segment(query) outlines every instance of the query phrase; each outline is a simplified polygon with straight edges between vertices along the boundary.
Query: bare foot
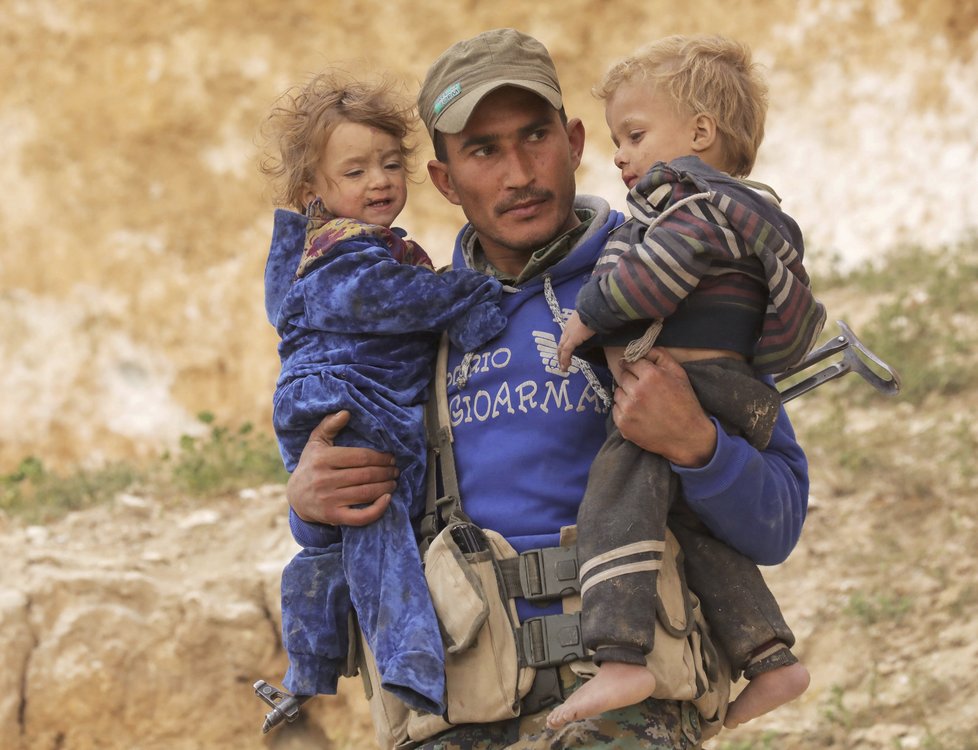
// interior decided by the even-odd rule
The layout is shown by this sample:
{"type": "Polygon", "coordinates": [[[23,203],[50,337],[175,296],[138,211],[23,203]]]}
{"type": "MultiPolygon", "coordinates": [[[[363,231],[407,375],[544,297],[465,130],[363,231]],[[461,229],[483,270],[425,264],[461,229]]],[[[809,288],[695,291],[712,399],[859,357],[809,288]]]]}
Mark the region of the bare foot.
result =
{"type": "Polygon", "coordinates": [[[650,696],[655,688],[655,677],[644,666],[615,662],[605,662],[599,668],[596,675],[586,682],[563,703],[555,708],[547,717],[547,725],[552,729],[557,729],[572,721],[600,714],[607,711],[632,705],[650,696]]]}
{"type": "Polygon", "coordinates": [[[770,711],[798,697],[809,687],[810,675],[806,667],[799,662],[760,674],[751,680],[735,701],[730,704],[724,723],[724,727],[731,729],[770,711]]]}

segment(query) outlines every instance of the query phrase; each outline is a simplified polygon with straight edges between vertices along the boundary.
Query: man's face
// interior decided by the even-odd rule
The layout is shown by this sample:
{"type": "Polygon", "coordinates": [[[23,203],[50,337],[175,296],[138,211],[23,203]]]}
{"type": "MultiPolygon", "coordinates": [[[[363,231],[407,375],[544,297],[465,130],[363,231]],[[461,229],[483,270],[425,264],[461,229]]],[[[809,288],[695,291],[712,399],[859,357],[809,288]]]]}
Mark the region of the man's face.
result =
{"type": "Polygon", "coordinates": [[[574,173],[581,162],[585,131],[579,119],[563,124],[557,111],[541,98],[523,88],[503,87],[486,96],[474,110],[464,130],[457,134],[443,134],[446,162],[434,160],[428,166],[433,182],[447,199],[460,206],[477,233],[488,260],[501,270],[520,272],[532,253],[580,222],[573,210],[575,192],[574,173]]]}

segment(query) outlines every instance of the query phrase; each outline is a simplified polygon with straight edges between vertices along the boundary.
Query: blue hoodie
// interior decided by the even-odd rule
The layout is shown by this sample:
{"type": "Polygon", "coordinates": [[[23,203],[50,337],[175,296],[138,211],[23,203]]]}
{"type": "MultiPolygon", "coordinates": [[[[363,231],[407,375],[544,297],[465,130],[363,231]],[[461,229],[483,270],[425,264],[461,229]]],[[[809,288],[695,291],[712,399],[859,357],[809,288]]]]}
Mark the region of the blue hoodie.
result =
{"type": "MultiPolygon", "coordinates": [[[[569,314],[610,233],[624,218],[599,199],[579,195],[577,207],[597,211],[590,228],[566,257],[525,283],[507,289],[500,304],[509,324],[499,337],[475,351],[460,388],[463,352],[453,347],[449,359],[448,395],[463,510],[479,525],[499,531],[517,551],[558,544],[560,527],[576,523],[577,510],[585,491],[590,464],[606,438],[606,407],[580,371],[560,372],[555,356],[561,329],[545,299],[545,285],[551,286],[564,316],[569,314]]],[[[717,449],[711,461],[699,470],[675,467],[687,501],[716,536],[761,565],[782,562],[797,542],[807,508],[807,462],[782,409],[768,448],[759,452],[741,438],[729,436],[719,427],[717,449]]],[[[455,269],[472,267],[474,232],[468,224],[458,235],[453,260],[455,269]]],[[[540,609],[521,601],[519,608],[523,618],[558,608],[540,609]]],[[[594,368],[607,389],[611,383],[608,371],[594,368]]]]}

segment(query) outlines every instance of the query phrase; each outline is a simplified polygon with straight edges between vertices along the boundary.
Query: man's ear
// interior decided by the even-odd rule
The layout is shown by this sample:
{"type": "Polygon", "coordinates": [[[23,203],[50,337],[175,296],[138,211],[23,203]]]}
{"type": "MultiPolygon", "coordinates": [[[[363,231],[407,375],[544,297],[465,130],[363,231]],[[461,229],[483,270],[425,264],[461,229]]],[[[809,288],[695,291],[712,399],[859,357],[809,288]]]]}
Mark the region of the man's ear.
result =
{"type": "Polygon", "coordinates": [[[450,202],[455,205],[461,205],[458,195],[454,188],[447,164],[435,159],[428,161],[427,168],[432,182],[442,195],[450,202]]]}
{"type": "Polygon", "coordinates": [[[697,154],[701,152],[706,151],[716,144],[717,140],[717,124],[716,119],[713,115],[706,113],[700,113],[694,117],[691,149],[697,154]]]}
{"type": "Polygon", "coordinates": [[[566,127],[571,153],[572,162],[575,170],[580,166],[582,158],[585,140],[585,129],[582,121],[578,118],[574,118],[569,120],[566,127]]]}

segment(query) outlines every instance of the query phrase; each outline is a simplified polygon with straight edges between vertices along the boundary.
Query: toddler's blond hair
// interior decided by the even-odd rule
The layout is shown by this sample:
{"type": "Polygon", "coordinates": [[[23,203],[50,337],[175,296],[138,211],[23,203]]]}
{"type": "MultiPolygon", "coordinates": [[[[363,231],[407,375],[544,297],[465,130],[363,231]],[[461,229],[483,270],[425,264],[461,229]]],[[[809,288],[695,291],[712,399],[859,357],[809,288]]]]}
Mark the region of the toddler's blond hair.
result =
{"type": "Polygon", "coordinates": [[[381,77],[374,81],[358,80],[346,72],[336,69],[317,74],[303,86],[290,89],[279,98],[262,126],[266,147],[259,169],[276,185],[275,203],[290,206],[301,212],[305,210],[303,195],[313,181],[326,143],[335,128],[342,122],[351,122],[374,127],[399,139],[404,168],[409,171],[415,150],[406,140],[416,121],[413,106],[397,89],[397,85],[391,78],[381,77]]]}
{"type": "Polygon", "coordinates": [[[768,100],[768,89],[758,64],[753,62],[748,45],[720,36],[689,36],[673,35],[649,44],[611,67],[593,91],[598,98],[606,100],[624,83],[648,81],[670,96],[682,112],[711,114],[716,120],[729,173],[736,177],[746,177],[752,170],[758,149],[763,139],[768,100]]]}

